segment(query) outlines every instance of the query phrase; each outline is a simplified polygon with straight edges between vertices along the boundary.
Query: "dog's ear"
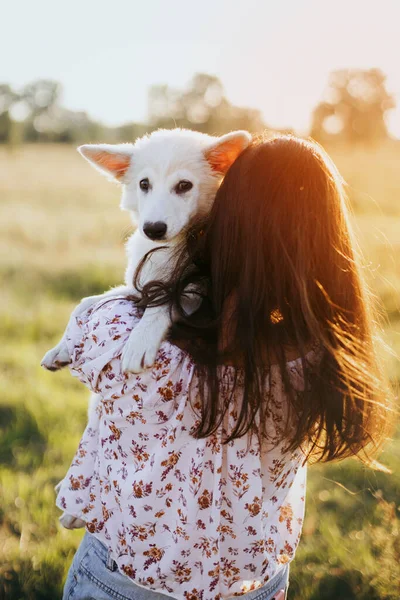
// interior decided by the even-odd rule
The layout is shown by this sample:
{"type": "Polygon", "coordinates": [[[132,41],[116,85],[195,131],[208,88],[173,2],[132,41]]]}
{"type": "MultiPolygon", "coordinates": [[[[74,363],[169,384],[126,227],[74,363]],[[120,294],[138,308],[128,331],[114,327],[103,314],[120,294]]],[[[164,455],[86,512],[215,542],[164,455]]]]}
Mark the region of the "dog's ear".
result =
{"type": "Polygon", "coordinates": [[[240,154],[251,142],[251,135],[246,131],[234,131],[219,138],[206,148],[205,153],[205,157],[212,169],[212,170],[221,174],[225,174],[229,168],[240,154]]]}
{"type": "Polygon", "coordinates": [[[133,151],[130,144],[113,145],[109,144],[105,144],[93,145],[81,145],[78,150],[83,157],[87,160],[97,169],[104,174],[110,176],[118,181],[123,182],[123,179],[131,163],[133,151]]]}

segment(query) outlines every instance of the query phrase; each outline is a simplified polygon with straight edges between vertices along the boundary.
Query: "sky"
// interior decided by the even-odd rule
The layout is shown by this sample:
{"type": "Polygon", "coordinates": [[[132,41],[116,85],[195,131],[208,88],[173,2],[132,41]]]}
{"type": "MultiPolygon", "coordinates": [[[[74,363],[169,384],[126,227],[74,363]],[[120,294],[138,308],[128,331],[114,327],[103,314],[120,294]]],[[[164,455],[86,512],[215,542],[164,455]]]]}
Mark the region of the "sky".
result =
{"type": "Polygon", "coordinates": [[[400,138],[400,0],[111,0],[69,0],[65,2],[50,0],[13,0],[3,9],[0,42],[0,83],[10,83],[17,88],[37,78],[54,78],[63,84],[62,104],[70,109],[87,111],[92,117],[112,126],[134,120],[145,120],[147,116],[147,93],[149,85],[163,83],[183,88],[197,71],[216,75],[222,80],[227,98],[234,104],[260,109],[267,124],[277,128],[292,127],[299,133],[307,133],[313,108],[323,98],[330,71],[338,69],[379,67],[387,74],[387,89],[396,96],[399,107],[389,114],[388,122],[391,133],[400,138]]]}

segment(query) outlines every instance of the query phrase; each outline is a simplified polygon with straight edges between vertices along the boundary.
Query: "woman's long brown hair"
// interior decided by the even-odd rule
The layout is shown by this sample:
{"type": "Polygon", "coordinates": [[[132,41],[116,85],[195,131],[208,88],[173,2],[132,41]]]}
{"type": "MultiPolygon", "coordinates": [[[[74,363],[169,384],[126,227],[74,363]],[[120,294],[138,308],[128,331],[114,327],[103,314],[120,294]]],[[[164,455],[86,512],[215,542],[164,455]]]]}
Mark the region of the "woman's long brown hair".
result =
{"type": "Polygon", "coordinates": [[[368,464],[375,464],[373,458],[387,437],[393,417],[391,410],[392,397],[383,374],[375,334],[370,295],[363,280],[357,248],[350,227],[347,203],[342,181],[334,165],[317,144],[288,136],[278,136],[267,141],[255,143],[244,151],[229,170],[217,194],[211,213],[206,221],[194,224],[188,235],[185,251],[180,255],[172,280],[166,284],[151,284],[143,289],[145,302],[161,303],[172,300],[183,318],[175,327],[173,337],[187,339],[204,389],[199,427],[195,433],[195,437],[206,437],[218,428],[228,407],[220,405],[216,364],[228,356],[233,357],[242,366],[244,373],[243,403],[236,426],[225,442],[241,436],[254,427],[258,413],[262,430],[268,397],[260,376],[261,371],[275,362],[279,365],[295,426],[287,431],[289,450],[301,447],[314,460],[329,461],[355,455],[368,464]],[[205,300],[202,310],[191,317],[185,317],[181,304],[182,291],[188,283],[200,283],[205,300]],[[302,361],[306,386],[302,393],[291,388],[287,365],[288,348],[293,348],[302,361]],[[315,366],[307,360],[308,350],[316,344],[320,352],[320,360],[315,366]]]}

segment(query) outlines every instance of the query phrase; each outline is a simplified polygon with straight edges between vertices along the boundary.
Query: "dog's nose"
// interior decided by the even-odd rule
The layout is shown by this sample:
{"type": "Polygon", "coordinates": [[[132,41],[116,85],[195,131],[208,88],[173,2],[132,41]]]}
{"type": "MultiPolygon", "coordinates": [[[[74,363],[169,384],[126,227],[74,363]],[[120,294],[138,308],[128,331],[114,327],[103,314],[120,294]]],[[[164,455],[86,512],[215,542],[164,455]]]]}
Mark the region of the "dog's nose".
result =
{"type": "Polygon", "coordinates": [[[146,222],[144,225],[143,230],[146,236],[153,240],[158,240],[163,239],[167,231],[167,227],[166,223],[159,221],[155,222],[146,222]]]}

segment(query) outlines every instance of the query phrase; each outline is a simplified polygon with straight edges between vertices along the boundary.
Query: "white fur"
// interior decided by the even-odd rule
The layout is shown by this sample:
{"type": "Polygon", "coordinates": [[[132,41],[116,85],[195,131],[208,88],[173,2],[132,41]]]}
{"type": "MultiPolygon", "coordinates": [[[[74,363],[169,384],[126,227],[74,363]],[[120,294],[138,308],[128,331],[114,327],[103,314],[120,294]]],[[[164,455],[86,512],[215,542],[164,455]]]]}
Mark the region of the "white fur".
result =
{"type": "MultiPolygon", "coordinates": [[[[145,222],[164,221],[167,225],[166,241],[171,241],[178,235],[193,216],[209,211],[222,175],[212,170],[205,157],[205,152],[213,147],[236,137],[241,140],[243,150],[251,139],[247,132],[233,132],[221,138],[214,137],[194,131],[176,129],[174,130],[157,130],[150,135],[138,139],[135,144],[82,146],[78,149],[84,157],[91,161],[87,151],[96,148],[132,157],[129,169],[120,181],[123,185],[121,208],[130,212],[140,231],[143,235],[143,226],[145,222]],[[173,192],[174,186],[181,180],[190,180],[194,187],[182,197],[173,192]],[[139,183],[143,178],[148,178],[152,186],[151,191],[146,194],[140,190],[139,183]]],[[[96,164],[94,166],[112,177],[112,173],[96,164]]]]}
{"type": "MultiPolygon", "coordinates": [[[[153,255],[143,269],[141,284],[156,278],[165,277],[171,264],[171,252],[185,227],[195,215],[205,214],[209,211],[223,174],[210,165],[210,153],[217,157],[229,152],[229,161],[233,161],[250,142],[251,135],[243,131],[233,132],[219,138],[193,131],[176,129],[172,130],[159,130],[138,140],[133,144],[110,145],[106,144],[80,146],[79,152],[99,170],[107,175],[118,179],[123,185],[121,208],[130,212],[137,229],[127,243],[128,263],[125,278],[125,285],[106,292],[105,296],[123,296],[131,294],[133,290],[133,277],[139,262],[148,251],[161,245],[167,247],[153,255]],[[164,222],[167,227],[165,237],[158,242],[147,238],[144,232],[145,223],[164,222]],[[123,174],[113,170],[114,165],[98,159],[101,152],[107,156],[129,158],[129,165],[123,174]],[[193,188],[181,195],[176,193],[176,186],[180,180],[191,181],[193,188]],[[150,181],[150,190],[146,193],[140,189],[140,181],[146,178],[150,181]]],[[[166,316],[166,308],[147,311],[139,324],[132,333],[123,352],[123,371],[137,373],[152,365],[161,342],[165,337],[170,323],[166,316]]],[[[59,345],[45,355],[41,365],[54,371],[68,362],[64,338],[59,345]]],[[[94,296],[83,300],[74,312],[77,316],[102,297],[94,296]]]]}

